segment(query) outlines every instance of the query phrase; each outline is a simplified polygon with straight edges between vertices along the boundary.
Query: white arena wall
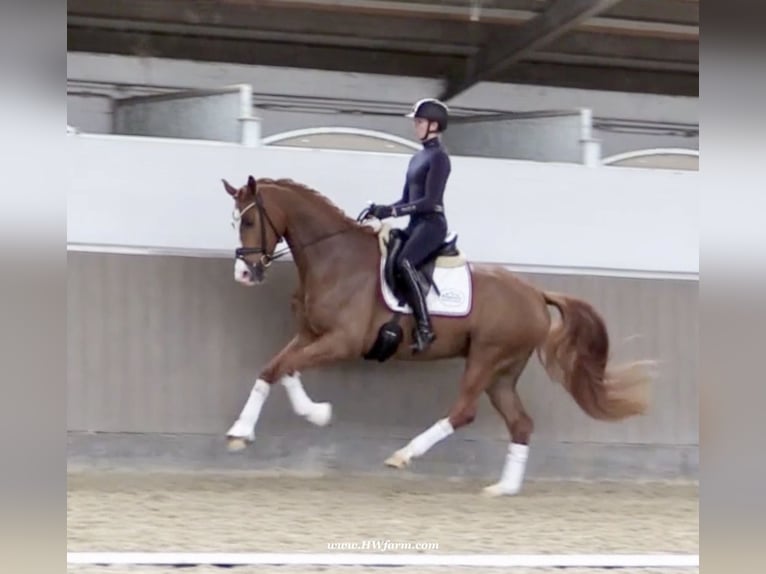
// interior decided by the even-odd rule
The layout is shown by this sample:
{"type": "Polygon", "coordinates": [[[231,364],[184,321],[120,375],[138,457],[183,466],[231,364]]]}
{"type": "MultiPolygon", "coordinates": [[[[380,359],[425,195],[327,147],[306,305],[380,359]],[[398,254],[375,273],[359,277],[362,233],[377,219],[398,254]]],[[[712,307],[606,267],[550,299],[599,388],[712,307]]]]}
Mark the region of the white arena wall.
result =
{"type": "MultiPolygon", "coordinates": [[[[505,264],[532,269],[590,271],[604,270],[612,274],[665,274],[693,277],[698,273],[698,173],[618,168],[587,168],[575,165],[454,157],[446,200],[451,228],[460,235],[460,245],[473,260],[505,264]]],[[[408,155],[303,149],[249,148],[236,145],[174,140],[69,134],[68,244],[190,251],[214,255],[231,253],[238,243],[229,223],[232,205],[221,184],[222,177],[242,185],[251,174],[257,177],[288,177],[317,189],[349,214],[356,215],[368,201],[387,202],[400,198],[408,155]]]]}

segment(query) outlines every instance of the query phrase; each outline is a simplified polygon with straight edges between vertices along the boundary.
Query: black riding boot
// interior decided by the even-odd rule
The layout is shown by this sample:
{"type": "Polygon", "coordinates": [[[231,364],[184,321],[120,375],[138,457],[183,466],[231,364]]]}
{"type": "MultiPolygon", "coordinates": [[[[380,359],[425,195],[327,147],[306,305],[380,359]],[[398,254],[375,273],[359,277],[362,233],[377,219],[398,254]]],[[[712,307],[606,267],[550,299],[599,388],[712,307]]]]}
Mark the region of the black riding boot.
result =
{"type": "Polygon", "coordinates": [[[421,291],[416,272],[412,265],[408,260],[404,260],[401,266],[402,276],[407,287],[406,292],[409,305],[412,307],[417,321],[417,327],[413,330],[414,343],[413,347],[418,352],[424,351],[436,338],[434,333],[433,333],[424,295],[421,291]]]}

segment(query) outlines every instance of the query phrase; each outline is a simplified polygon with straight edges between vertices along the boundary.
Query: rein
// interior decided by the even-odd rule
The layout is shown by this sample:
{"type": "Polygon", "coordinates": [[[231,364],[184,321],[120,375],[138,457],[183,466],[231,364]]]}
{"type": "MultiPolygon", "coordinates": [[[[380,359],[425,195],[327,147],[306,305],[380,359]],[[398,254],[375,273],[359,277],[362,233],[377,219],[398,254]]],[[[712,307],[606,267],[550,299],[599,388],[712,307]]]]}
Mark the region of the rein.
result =
{"type": "MultiPolygon", "coordinates": [[[[273,261],[282,257],[290,252],[290,246],[285,247],[279,251],[276,251],[276,246],[284,240],[277,230],[263,203],[262,197],[259,191],[256,189],[255,197],[255,201],[246,206],[239,214],[234,216],[233,226],[235,221],[238,221],[249,209],[256,208],[260,220],[261,242],[260,247],[241,247],[236,249],[235,253],[235,257],[248,263],[245,259],[246,255],[261,254],[260,262],[264,267],[268,267],[273,261]],[[270,254],[266,253],[266,222],[268,223],[277,239],[274,253],[270,254]]],[[[325,240],[353,229],[349,227],[334,231],[305,243],[299,243],[294,246],[296,250],[305,248],[319,243],[325,240]]]]}

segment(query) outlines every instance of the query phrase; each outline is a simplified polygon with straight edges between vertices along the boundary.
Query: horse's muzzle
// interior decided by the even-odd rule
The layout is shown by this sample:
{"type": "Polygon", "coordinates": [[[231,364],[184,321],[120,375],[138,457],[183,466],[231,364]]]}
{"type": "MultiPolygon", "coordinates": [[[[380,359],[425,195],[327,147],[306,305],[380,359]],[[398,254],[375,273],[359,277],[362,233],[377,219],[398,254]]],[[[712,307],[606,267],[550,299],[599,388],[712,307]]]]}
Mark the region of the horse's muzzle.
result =
{"type": "Polygon", "coordinates": [[[253,263],[243,256],[237,257],[235,263],[235,280],[243,284],[250,286],[263,283],[265,280],[266,269],[271,265],[271,259],[266,255],[262,255],[257,262],[253,263]]]}

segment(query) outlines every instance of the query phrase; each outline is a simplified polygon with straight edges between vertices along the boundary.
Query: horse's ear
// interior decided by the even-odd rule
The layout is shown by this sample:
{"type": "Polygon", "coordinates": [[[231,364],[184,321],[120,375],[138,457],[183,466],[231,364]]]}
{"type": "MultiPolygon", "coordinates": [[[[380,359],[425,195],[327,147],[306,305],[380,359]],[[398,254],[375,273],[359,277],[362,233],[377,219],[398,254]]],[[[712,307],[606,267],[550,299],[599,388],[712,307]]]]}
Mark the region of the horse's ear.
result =
{"type": "Polygon", "coordinates": [[[231,185],[224,179],[222,181],[225,188],[228,194],[235,198],[236,198],[239,192],[239,190],[235,188],[231,185]]]}
{"type": "Polygon", "coordinates": [[[256,182],[255,178],[251,175],[250,175],[247,183],[249,191],[254,195],[255,195],[256,191],[256,182]]]}

